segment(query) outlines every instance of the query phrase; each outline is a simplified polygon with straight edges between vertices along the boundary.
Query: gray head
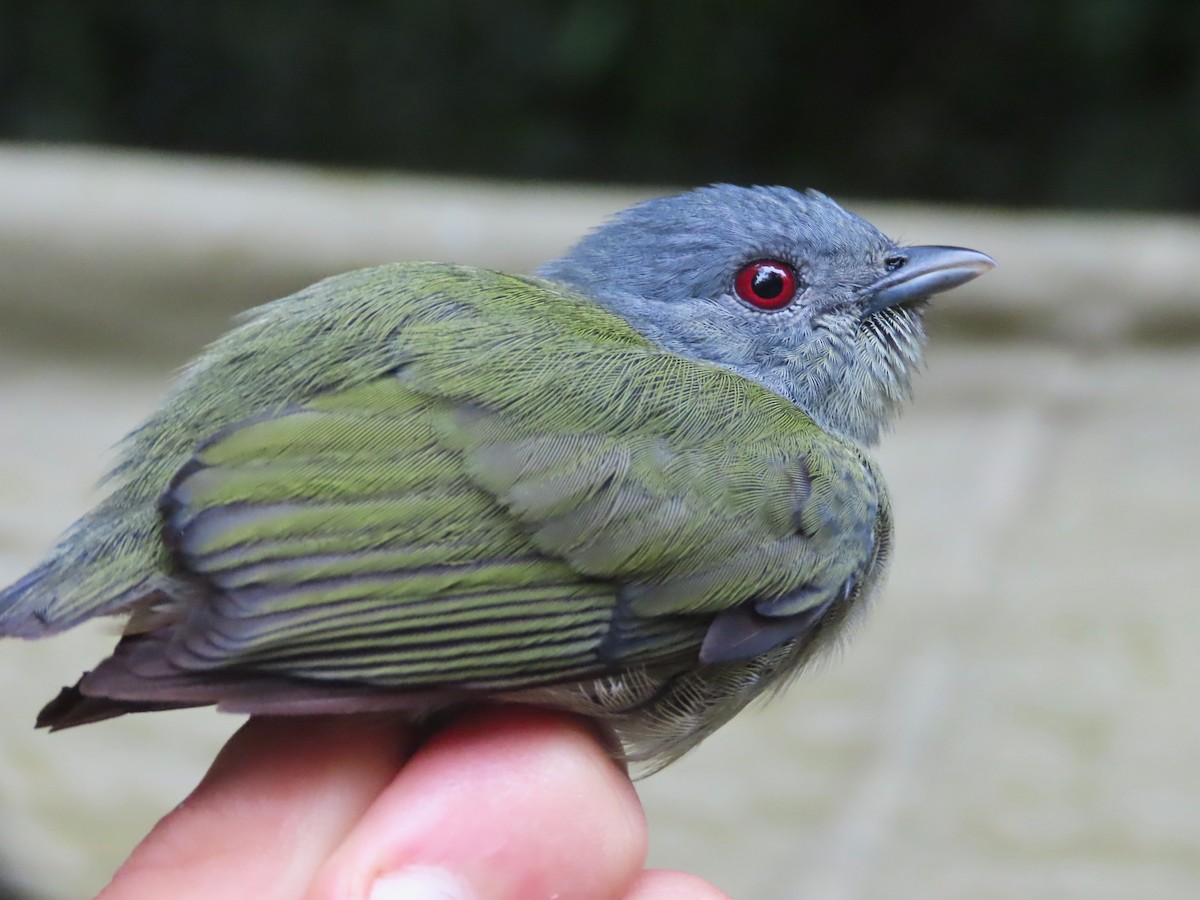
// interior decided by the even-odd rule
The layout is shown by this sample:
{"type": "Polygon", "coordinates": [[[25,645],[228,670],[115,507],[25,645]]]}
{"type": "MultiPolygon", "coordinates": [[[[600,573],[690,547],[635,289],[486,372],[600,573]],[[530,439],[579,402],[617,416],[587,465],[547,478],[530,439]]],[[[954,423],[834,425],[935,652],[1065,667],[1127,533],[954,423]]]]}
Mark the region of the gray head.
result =
{"type": "Polygon", "coordinates": [[[679,195],[652,200],[622,212],[578,243],[564,258],[545,265],[538,273],[589,295],[667,350],[729,368],[792,400],[824,428],[866,445],[874,442],[908,396],[911,377],[920,364],[925,334],[922,321],[926,297],[972,279],[995,265],[987,255],[956,247],[900,247],[870,224],[816,191],[797,192],[788,188],[715,185],[679,195]]]}

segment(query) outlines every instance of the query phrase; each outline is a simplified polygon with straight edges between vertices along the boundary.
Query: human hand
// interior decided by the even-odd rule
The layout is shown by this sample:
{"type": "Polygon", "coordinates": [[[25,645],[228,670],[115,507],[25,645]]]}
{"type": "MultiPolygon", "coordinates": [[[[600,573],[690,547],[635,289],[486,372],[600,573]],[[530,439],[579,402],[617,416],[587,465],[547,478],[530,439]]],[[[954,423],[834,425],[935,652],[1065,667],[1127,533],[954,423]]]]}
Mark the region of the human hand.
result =
{"type": "Polygon", "coordinates": [[[465,715],[414,749],[413,733],[388,717],[252,718],[232,737],[196,790],[158,824],[124,864],[98,900],[231,897],[270,900],[500,900],[623,898],[627,900],[716,900],[726,895],[699,879],[681,872],[643,869],[647,836],[643,812],[629,779],[587,724],[574,718],[519,708],[492,708],[465,715]]]}

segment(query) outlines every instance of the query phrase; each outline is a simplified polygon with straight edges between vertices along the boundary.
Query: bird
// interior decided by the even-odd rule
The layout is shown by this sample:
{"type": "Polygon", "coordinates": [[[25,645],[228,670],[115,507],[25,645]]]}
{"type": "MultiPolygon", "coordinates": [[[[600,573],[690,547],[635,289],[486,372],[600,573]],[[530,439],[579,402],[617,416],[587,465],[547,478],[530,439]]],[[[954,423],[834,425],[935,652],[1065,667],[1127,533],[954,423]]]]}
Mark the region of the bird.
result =
{"type": "Polygon", "coordinates": [[[908,400],[922,359],[928,298],[973,279],[996,265],[987,254],[955,246],[902,245],[816,190],[716,184],[640,203],[614,216],[529,276],[446,263],[400,262],[337,275],[252,311],[188,365],[158,407],[122,443],[102,499],[66,531],[43,561],[0,594],[0,635],[34,640],[104,615],[125,617],[113,651],[43,708],[36,725],[58,730],[129,713],[207,705],[250,715],[319,715],[395,711],[416,726],[474,704],[524,704],[589,716],[613,734],[625,759],[655,772],[688,751],[755,699],[781,687],[842,636],[879,593],[893,544],[892,506],[872,449],[908,400]]]}

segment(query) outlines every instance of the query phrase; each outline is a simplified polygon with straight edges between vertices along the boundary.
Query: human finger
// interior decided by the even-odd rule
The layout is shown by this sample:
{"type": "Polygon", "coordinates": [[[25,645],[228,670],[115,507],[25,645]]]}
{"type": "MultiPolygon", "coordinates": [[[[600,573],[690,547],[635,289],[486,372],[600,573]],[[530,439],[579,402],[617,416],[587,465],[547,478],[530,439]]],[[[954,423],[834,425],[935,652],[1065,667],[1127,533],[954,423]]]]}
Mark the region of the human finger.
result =
{"type": "Polygon", "coordinates": [[[415,753],[399,777],[388,786],[317,877],[309,900],[379,900],[402,897],[443,897],[449,900],[498,900],[561,896],[583,900],[622,897],[640,874],[646,853],[646,825],[639,801],[623,768],[615,762],[591,726],[576,718],[527,709],[504,707],[483,710],[455,721],[435,735],[415,753]]]}
{"type": "Polygon", "coordinates": [[[230,896],[291,900],[303,897],[316,872],[402,766],[411,746],[411,735],[392,717],[267,717],[251,719],[230,739],[194,792],[152,829],[97,900],[128,900],[230,896]]]}

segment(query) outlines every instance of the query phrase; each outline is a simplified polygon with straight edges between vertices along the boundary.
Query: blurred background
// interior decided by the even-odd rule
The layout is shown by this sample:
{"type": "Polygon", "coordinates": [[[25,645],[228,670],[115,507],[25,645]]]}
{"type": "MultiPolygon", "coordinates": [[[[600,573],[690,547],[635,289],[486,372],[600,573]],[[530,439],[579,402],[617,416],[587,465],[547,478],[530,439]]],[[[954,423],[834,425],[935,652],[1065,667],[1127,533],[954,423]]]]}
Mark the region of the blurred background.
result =
{"type": "MultiPolygon", "coordinates": [[[[155,404],[175,370],[242,310],[335,272],[394,259],[437,258],[525,272],[614,211],[642,197],[712,180],[819,187],[902,240],[975,246],[1000,260],[998,270],[934,305],[929,365],[912,409],[879,450],[897,510],[898,548],[888,591],[853,643],[770,705],[746,713],[686,759],[640,786],[651,826],[651,864],[695,870],[739,898],[1189,898],[1200,895],[1200,609],[1194,584],[1200,490],[1200,291],[1200,4],[1160,0],[1055,0],[964,5],[785,2],[274,2],[0,2],[0,582],[15,579],[90,502],[112,445],[155,404]]],[[[94,895],[138,837],[193,786],[239,719],[201,710],[133,717],[51,736],[31,730],[37,708],[111,646],[114,628],[99,624],[38,644],[0,644],[0,898],[72,898],[94,895]]]]}
{"type": "Polygon", "coordinates": [[[205,2],[6,0],[0,4],[0,130],[9,138],[93,143],[310,162],[341,167],[387,167],[493,177],[617,183],[690,184],[717,180],[817,184],[835,194],[1025,206],[1194,210],[1200,201],[1196,162],[1200,145],[1200,4],[1178,0],[1057,0],[946,5],[922,0],[896,6],[860,0],[839,3],[594,0],[506,3],[417,0],[205,2]]]}

